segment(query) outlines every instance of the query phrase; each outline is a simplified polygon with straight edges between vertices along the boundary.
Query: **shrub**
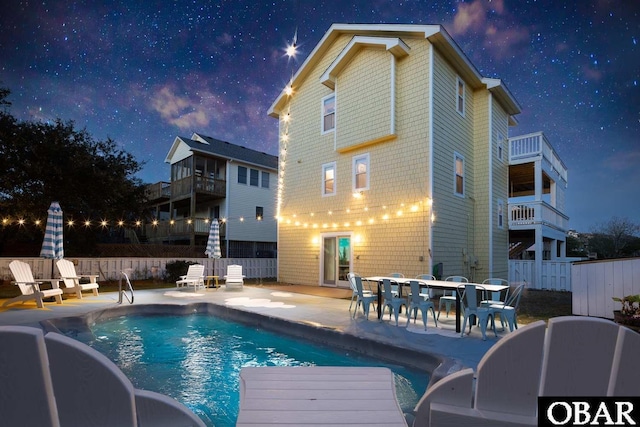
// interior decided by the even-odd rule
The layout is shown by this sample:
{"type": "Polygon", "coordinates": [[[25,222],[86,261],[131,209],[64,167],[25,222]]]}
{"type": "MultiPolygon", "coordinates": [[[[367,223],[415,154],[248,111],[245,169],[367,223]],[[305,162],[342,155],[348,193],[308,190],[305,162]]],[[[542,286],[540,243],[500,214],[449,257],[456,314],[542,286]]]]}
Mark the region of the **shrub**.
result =
{"type": "Polygon", "coordinates": [[[186,274],[189,266],[197,263],[179,260],[178,260],[176,261],[167,262],[166,267],[165,265],[164,281],[169,282],[174,282],[178,280],[182,276],[186,274]]]}

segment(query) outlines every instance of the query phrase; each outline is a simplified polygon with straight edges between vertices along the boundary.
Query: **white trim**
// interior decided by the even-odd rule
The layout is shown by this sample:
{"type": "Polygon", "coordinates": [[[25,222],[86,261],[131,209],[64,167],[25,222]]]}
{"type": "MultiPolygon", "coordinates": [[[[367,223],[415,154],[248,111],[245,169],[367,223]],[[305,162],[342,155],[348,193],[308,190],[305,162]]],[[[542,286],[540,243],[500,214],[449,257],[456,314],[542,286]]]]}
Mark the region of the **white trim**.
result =
{"type": "Polygon", "coordinates": [[[488,145],[489,179],[488,187],[489,195],[489,204],[488,208],[489,212],[489,240],[488,244],[489,260],[488,258],[489,277],[493,277],[493,240],[494,236],[493,229],[493,180],[494,176],[493,161],[493,117],[492,94],[488,93],[488,114],[489,118],[488,135],[489,141],[488,145]]]}
{"type": "Polygon", "coordinates": [[[390,111],[391,115],[390,126],[390,134],[393,135],[395,134],[395,104],[396,92],[395,94],[396,66],[395,57],[391,55],[390,62],[391,60],[390,68],[391,72],[390,81],[390,111]]]}
{"type": "Polygon", "coordinates": [[[365,153],[352,157],[352,191],[355,192],[362,191],[366,191],[370,189],[370,178],[371,174],[370,165],[370,158],[369,153],[365,153]],[[365,187],[361,188],[356,188],[356,177],[357,173],[356,169],[356,165],[359,160],[366,160],[366,183],[365,187]]]}
{"type": "Polygon", "coordinates": [[[432,257],[433,239],[433,226],[432,221],[434,206],[434,171],[434,140],[433,142],[434,135],[433,122],[434,118],[433,107],[433,89],[434,81],[433,77],[434,71],[434,48],[432,44],[429,49],[429,91],[428,95],[429,111],[428,123],[429,153],[428,167],[429,181],[429,198],[431,199],[428,222],[429,226],[429,245],[428,249],[429,253],[429,272],[433,272],[433,261],[432,257]]]}
{"type": "Polygon", "coordinates": [[[326,163],[322,165],[321,191],[322,197],[335,196],[337,193],[337,172],[336,161],[332,162],[326,163]],[[328,169],[332,169],[334,174],[333,181],[334,179],[333,192],[331,193],[325,193],[325,173],[328,169]]]}

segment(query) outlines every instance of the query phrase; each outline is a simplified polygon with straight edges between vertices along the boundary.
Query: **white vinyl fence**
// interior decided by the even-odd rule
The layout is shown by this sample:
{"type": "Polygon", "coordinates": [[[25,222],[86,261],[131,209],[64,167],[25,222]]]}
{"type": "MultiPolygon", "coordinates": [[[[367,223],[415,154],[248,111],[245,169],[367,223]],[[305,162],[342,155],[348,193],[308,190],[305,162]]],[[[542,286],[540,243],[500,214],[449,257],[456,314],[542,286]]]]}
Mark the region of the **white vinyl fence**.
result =
{"type": "Polygon", "coordinates": [[[542,261],[542,269],[541,274],[537,274],[535,261],[531,260],[509,260],[509,267],[508,280],[512,283],[522,283],[526,282],[528,288],[535,289],[562,291],[572,291],[571,268],[571,261],[550,261],[548,260],[542,261]]]}
{"type": "MultiPolygon", "coordinates": [[[[201,258],[66,258],[76,264],[76,273],[80,275],[99,274],[99,280],[117,280],[121,278],[121,271],[130,269],[132,280],[153,278],[160,279],[164,276],[166,264],[175,261],[184,261],[197,263],[205,266],[205,275],[215,275],[221,278],[226,274],[227,265],[235,264],[242,265],[245,278],[254,279],[277,278],[277,258],[223,258],[219,259],[201,258]]],[[[17,258],[31,265],[32,271],[35,279],[44,278],[60,277],[55,264],[55,260],[39,258],[17,258]]],[[[13,280],[8,264],[15,258],[0,258],[0,277],[5,280],[13,280]]]]}
{"type": "Polygon", "coordinates": [[[573,264],[571,273],[573,294],[572,295],[573,314],[613,319],[613,311],[621,309],[621,304],[612,300],[612,297],[622,297],[627,295],[640,294],[640,258],[611,260],[587,261],[573,264]]]}

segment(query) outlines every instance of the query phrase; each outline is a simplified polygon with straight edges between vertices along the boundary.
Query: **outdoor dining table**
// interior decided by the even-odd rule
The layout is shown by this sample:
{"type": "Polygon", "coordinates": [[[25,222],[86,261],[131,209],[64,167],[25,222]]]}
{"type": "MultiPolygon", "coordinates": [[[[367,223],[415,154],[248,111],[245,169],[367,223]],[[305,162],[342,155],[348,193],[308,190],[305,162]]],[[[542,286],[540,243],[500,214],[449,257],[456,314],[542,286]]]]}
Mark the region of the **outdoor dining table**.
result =
{"type": "Polygon", "coordinates": [[[402,286],[407,285],[412,281],[416,281],[422,286],[427,286],[432,289],[447,290],[453,290],[456,298],[455,306],[456,310],[455,318],[456,332],[460,332],[461,326],[460,318],[461,310],[461,304],[459,294],[457,290],[459,286],[470,285],[475,285],[489,292],[502,291],[509,287],[504,285],[481,284],[466,282],[458,282],[439,280],[431,280],[404,278],[381,276],[371,276],[363,279],[372,282],[377,282],[378,318],[380,319],[382,315],[381,307],[382,297],[382,293],[381,288],[383,279],[387,279],[399,285],[399,295],[402,296],[402,286]]]}

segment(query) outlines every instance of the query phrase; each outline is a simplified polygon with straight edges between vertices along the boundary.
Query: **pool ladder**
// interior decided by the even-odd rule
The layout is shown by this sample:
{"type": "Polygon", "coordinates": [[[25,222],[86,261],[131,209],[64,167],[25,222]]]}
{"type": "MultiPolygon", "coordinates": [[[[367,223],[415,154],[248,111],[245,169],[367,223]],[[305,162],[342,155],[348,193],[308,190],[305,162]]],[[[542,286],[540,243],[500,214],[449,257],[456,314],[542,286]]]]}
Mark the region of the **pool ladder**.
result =
{"type": "Polygon", "coordinates": [[[126,272],[122,271],[121,273],[126,280],[127,285],[130,295],[127,294],[127,289],[123,290],[122,287],[122,279],[120,280],[119,285],[119,297],[118,304],[122,304],[123,302],[123,297],[131,304],[133,304],[134,300],[134,294],[132,285],[126,272]]]}

